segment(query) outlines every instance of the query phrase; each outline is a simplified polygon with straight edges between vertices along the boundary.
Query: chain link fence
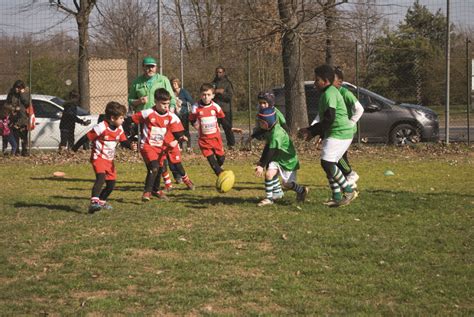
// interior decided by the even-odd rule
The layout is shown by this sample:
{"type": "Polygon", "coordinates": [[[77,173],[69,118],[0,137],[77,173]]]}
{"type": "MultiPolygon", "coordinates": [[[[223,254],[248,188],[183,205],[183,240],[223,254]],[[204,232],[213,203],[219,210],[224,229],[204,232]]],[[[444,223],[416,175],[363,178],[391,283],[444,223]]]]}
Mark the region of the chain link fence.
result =
{"type": "MultiPolygon", "coordinates": [[[[278,37],[273,41],[250,43],[232,43],[232,36],[228,38],[225,46],[203,47],[199,45],[189,48],[184,45],[172,11],[165,9],[164,20],[163,55],[158,57],[158,36],[156,32],[156,1],[142,0],[134,3],[134,11],[149,12],[143,19],[151,23],[144,40],[128,43],[125,37],[116,37],[115,33],[104,28],[105,20],[95,9],[91,18],[90,35],[90,72],[88,77],[90,88],[90,110],[77,108],[71,113],[80,117],[63,130],[70,129],[74,124],[74,142],[97,121],[107,102],[113,100],[127,104],[127,89],[132,80],[142,73],[141,61],[144,56],[150,55],[161,59],[164,75],[179,78],[195,100],[199,100],[199,88],[202,83],[213,81],[216,66],[223,66],[234,87],[233,109],[234,125],[249,130],[254,123],[258,91],[274,89],[278,106],[284,111],[283,70],[278,37]]],[[[78,91],[78,52],[77,29],[74,19],[46,1],[23,0],[13,3],[0,3],[2,18],[0,39],[3,48],[0,53],[0,103],[16,80],[22,79],[31,90],[37,125],[31,132],[31,147],[55,149],[61,145],[61,121],[64,103],[71,105],[71,92],[78,91]]],[[[357,38],[358,44],[350,37],[335,39],[332,47],[333,63],[342,67],[345,73],[345,80],[396,102],[423,105],[439,114],[439,137],[443,137],[446,95],[445,84],[445,55],[441,33],[434,40],[440,41],[435,51],[429,42],[404,38],[393,33],[413,3],[402,5],[395,1],[368,1],[382,9],[392,10],[391,33],[380,29],[379,36],[371,39],[357,38]],[[392,21],[395,14],[398,22],[392,21]]],[[[466,142],[468,135],[467,128],[469,117],[467,112],[469,76],[467,71],[471,56],[465,41],[470,38],[470,23],[463,15],[474,11],[474,4],[465,3],[451,13],[455,22],[451,53],[450,119],[453,129],[459,129],[457,140],[466,142]]],[[[304,53],[302,57],[308,115],[308,122],[312,121],[316,113],[317,95],[312,86],[314,66],[325,62],[324,38],[313,37],[303,42],[304,53]]],[[[368,93],[354,90],[367,110],[372,105],[384,103],[368,93]]],[[[113,6],[122,2],[99,1],[102,14],[114,13],[113,6]]],[[[445,5],[427,1],[428,8],[434,13],[445,5]]],[[[385,131],[385,139],[373,139],[384,143],[391,135],[385,131]]],[[[368,5],[360,0],[354,4],[368,5]]],[[[123,22],[122,30],[130,27],[123,22]]]]}

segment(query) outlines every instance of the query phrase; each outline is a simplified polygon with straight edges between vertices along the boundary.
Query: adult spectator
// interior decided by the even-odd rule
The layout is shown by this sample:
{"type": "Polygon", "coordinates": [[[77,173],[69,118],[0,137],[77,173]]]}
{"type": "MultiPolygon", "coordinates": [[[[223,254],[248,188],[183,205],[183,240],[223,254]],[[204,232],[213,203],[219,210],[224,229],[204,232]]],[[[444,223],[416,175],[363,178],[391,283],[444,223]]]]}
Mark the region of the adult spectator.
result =
{"type": "Polygon", "coordinates": [[[225,118],[219,120],[226,120],[228,124],[221,124],[224,130],[227,142],[227,147],[232,148],[235,144],[235,139],[234,134],[232,130],[232,106],[233,86],[231,82],[228,78],[225,71],[224,67],[218,66],[215,73],[215,77],[212,83],[215,89],[215,96],[214,100],[221,108],[225,114],[225,118]]]}
{"type": "Polygon", "coordinates": [[[89,120],[82,120],[77,114],[77,109],[79,105],[79,100],[80,94],[75,90],[70,91],[68,100],[63,105],[64,108],[60,122],[59,129],[60,127],[60,138],[59,151],[61,151],[65,148],[70,150],[74,146],[75,126],[76,123],[79,123],[85,126],[90,124],[92,122],[89,120]]]}
{"type": "Polygon", "coordinates": [[[155,59],[151,57],[145,57],[143,60],[143,74],[136,78],[132,83],[129,90],[128,102],[131,109],[135,112],[154,107],[154,91],[159,88],[164,88],[171,94],[170,109],[174,109],[176,104],[176,100],[174,96],[174,93],[169,80],[166,76],[157,73],[157,63],[155,59]]]}
{"type": "MultiPolygon", "coordinates": [[[[29,105],[29,96],[26,87],[25,83],[21,80],[14,81],[14,83],[7,96],[6,104],[11,104],[13,107],[13,112],[11,121],[12,129],[13,134],[17,144],[20,144],[21,139],[21,155],[26,156],[29,154],[28,149],[28,117],[26,109],[29,105]]],[[[15,154],[18,155],[20,146],[19,145],[15,154]]]]}
{"type": "MultiPolygon", "coordinates": [[[[193,100],[191,95],[186,89],[182,88],[181,81],[177,78],[171,78],[171,84],[176,97],[176,107],[175,112],[180,119],[185,130],[184,133],[187,138],[188,138],[186,151],[187,149],[188,153],[191,149],[191,138],[189,130],[189,115],[190,109],[193,103],[193,100]]],[[[182,142],[179,146],[183,147],[182,142]]]]}

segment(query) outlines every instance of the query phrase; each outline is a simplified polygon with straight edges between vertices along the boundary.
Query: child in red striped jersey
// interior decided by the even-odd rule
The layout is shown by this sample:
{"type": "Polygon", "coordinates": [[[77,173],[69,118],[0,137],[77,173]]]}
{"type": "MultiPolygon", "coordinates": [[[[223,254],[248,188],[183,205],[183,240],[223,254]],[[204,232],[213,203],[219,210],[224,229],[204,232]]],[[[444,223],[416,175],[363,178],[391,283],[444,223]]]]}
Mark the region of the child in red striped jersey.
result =
{"type": "MultiPolygon", "coordinates": [[[[140,151],[147,168],[147,173],[142,201],[146,202],[150,200],[152,195],[162,199],[167,199],[166,195],[160,188],[160,176],[165,167],[164,162],[166,158],[168,147],[175,148],[180,140],[186,141],[187,139],[184,135],[184,129],[178,117],[173,113],[169,112],[169,108],[171,97],[170,93],[166,89],[160,88],[155,91],[155,105],[151,108],[135,113],[132,117],[132,121],[142,126],[142,130],[140,144],[140,151]]],[[[183,182],[191,189],[192,183],[182,165],[179,157],[174,163],[182,176],[183,182]]]]}
{"type": "MultiPolygon", "coordinates": [[[[215,95],[213,85],[206,83],[200,87],[201,97],[199,102],[192,106],[191,112],[189,115],[189,121],[195,126],[199,133],[198,144],[204,157],[206,157],[215,174],[218,175],[223,171],[222,166],[225,160],[225,154],[218,122],[225,117],[224,113],[220,106],[213,101],[215,95]]],[[[222,120],[222,124],[227,124],[227,120],[222,120]]]]}
{"type": "Polygon", "coordinates": [[[105,111],[105,120],[96,125],[83,137],[74,145],[73,151],[77,151],[85,142],[91,141],[92,145],[91,156],[91,161],[96,177],[91,196],[91,202],[89,208],[89,213],[93,213],[102,209],[113,209],[106,201],[114,188],[116,180],[116,171],[114,163],[115,150],[117,143],[121,143],[122,146],[131,149],[136,149],[136,144],[128,142],[122,126],[127,110],[125,106],[119,103],[111,101],[107,105],[105,111]],[[105,182],[105,189],[103,187],[105,182]]]}

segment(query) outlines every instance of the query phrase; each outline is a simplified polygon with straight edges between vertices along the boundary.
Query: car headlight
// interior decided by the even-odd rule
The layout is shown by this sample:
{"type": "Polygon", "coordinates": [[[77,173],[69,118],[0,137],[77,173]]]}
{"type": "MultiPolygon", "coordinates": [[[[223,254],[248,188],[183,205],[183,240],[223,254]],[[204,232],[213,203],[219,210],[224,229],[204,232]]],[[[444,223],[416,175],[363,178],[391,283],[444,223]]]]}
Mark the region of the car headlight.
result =
{"type": "Polygon", "coordinates": [[[415,113],[420,117],[423,119],[432,121],[436,121],[438,120],[438,116],[435,113],[427,112],[419,110],[415,110],[415,113]]]}

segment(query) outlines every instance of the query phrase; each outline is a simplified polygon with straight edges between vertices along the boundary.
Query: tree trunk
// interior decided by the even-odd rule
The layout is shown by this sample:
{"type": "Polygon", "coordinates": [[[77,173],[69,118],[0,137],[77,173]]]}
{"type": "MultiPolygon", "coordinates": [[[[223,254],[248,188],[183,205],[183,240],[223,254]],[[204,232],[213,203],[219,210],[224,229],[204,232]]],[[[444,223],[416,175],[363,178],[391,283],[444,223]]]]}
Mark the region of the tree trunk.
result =
{"type": "Polygon", "coordinates": [[[333,51],[333,45],[334,23],[334,19],[335,11],[334,7],[335,3],[335,0],[329,0],[325,3],[323,13],[324,13],[325,27],[326,46],[325,49],[325,63],[331,66],[334,66],[333,51]]]}
{"type": "Polygon", "coordinates": [[[80,96],[80,103],[83,108],[90,111],[90,105],[89,101],[90,97],[89,82],[89,63],[88,65],[89,57],[88,48],[89,44],[88,27],[88,18],[82,17],[78,17],[77,20],[79,40],[78,61],[78,88],[80,96]]]}
{"type": "Polygon", "coordinates": [[[301,0],[278,0],[280,18],[287,28],[284,31],[282,42],[282,56],[284,71],[285,94],[286,118],[291,132],[294,133],[300,128],[306,127],[308,123],[304,83],[304,76],[302,58],[302,53],[301,39],[296,30],[292,26],[298,26],[297,10],[301,7],[301,0]]]}

